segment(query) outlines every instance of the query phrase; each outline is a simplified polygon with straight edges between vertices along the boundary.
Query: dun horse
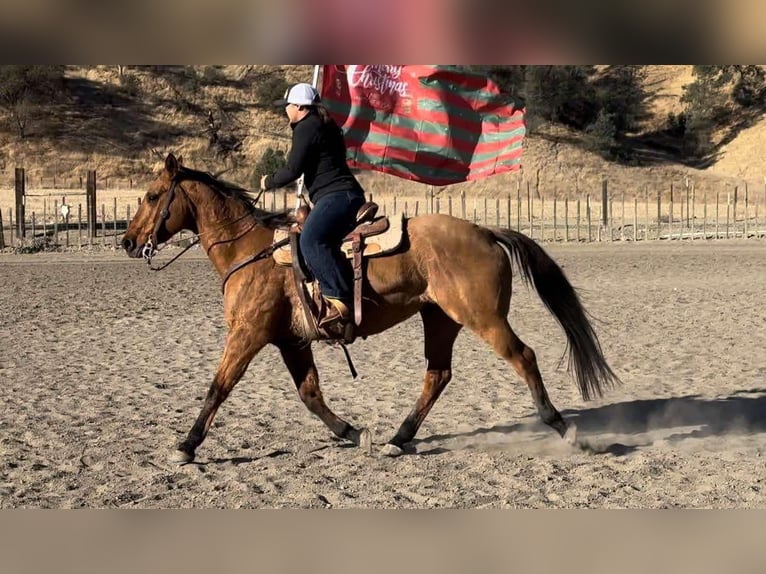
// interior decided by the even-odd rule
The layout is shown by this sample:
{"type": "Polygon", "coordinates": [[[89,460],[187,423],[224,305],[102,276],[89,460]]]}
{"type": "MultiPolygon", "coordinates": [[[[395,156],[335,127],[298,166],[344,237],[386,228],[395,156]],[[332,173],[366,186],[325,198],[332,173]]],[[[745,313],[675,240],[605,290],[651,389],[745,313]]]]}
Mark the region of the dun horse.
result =
{"type": "MultiPolygon", "coordinates": [[[[575,427],[564,420],[547,395],[533,350],[516,336],[507,319],[510,307],[513,262],[524,281],[532,283],[544,304],[561,325],[568,341],[570,366],[582,397],[588,400],[619,381],[604,358],[599,342],[575,291],[560,268],[540,246],[517,231],[488,228],[444,215],[431,214],[405,219],[403,244],[394,254],[368,259],[363,320],[355,332],[362,337],[378,334],[418,313],[424,325],[424,347],[427,364],[422,391],[394,436],[382,448],[383,455],[398,456],[414,438],[421,424],[451,379],[453,343],[464,326],[476,334],[513,367],[527,385],[542,420],[574,445],[575,427]]],[[[229,329],[221,361],[195,424],[172,456],[177,462],[191,462],[209,430],[218,409],[243,375],[254,356],[268,344],[277,346],[307,409],[321,419],[335,435],[358,445],[370,435],[333,413],[324,402],[311,346],[307,343],[303,310],[290,267],[279,266],[269,255],[276,228],[285,225],[288,216],[259,210],[245,190],[185,167],[171,153],[157,179],[152,182],[121,243],[128,255],[135,258],[154,253],[156,247],[184,228],[198,235],[202,246],[223,282],[225,315],[229,329]],[[245,259],[253,262],[239,267],[245,259]]]]}

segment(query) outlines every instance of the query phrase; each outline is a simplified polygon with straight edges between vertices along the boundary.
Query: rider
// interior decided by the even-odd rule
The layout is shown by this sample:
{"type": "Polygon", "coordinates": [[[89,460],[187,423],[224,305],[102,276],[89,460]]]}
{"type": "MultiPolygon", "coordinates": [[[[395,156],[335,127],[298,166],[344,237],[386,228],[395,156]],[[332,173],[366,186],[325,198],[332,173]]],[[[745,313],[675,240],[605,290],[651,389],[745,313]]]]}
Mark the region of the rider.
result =
{"type": "Polygon", "coordinates": [[[303,227],[300,238],[300,246],[310,270],[319,282],[325,302],[323,315],[319,321],[319,326],[335,328],[348,322],[352,316],[353,296],[350,278],[344,270],[348,266],[340,252],[341,241],[354,227],[357,212],[365,202],[363,189],[346,164],[346,149],[342,131],[322,105],[317,89],[306,83],[298,83],[287,90],[283,99],[274,102],[275,106],[284,107],[292,132],[292,143],[285,167],[261,178],[260,187],[263,191],[288,185],[298,179],[302,173],[312,207],[303,227]]]}

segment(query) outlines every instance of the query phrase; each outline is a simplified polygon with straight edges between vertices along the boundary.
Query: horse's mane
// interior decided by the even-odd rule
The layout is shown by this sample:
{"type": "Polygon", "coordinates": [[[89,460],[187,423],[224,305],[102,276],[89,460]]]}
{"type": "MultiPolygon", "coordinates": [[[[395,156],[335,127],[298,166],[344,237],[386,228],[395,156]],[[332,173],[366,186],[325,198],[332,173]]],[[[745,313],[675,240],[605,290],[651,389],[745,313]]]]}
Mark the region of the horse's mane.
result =
{"type": "Polygon", "coordinates": [[[257,202],[261,194],[253,195],[251,191],[236,184],[218,179],[211,174],[186,167],[180,167],[179,174],[181,180],[190,180],[204,184],[224,199],[235,201],[241,204],[255,217],[259,224],[271,229],[288,225],[292,222],[291,217],[287,212],[282,211],[272,212],[258,207],[257,202]]]}

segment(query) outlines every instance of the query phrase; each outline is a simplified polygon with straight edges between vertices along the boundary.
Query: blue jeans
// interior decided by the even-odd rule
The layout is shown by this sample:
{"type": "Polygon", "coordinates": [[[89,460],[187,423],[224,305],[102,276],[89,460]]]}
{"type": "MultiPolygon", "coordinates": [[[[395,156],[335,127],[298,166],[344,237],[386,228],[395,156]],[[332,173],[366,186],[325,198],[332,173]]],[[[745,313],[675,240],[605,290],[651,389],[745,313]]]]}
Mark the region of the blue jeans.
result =
{"type": "Polygon", "coordinates": [[[320,199],[314,206],[304,224],[300,237],[300,246],[307,265],[319,283],[324,296],[340,300],[350,308],[353,304],[353,297],[351,267],[341,254],[340,249],[343,238],[355,228],[356,214],[365,201],[364,196],[356,192],[334,192],[320,199]]]}

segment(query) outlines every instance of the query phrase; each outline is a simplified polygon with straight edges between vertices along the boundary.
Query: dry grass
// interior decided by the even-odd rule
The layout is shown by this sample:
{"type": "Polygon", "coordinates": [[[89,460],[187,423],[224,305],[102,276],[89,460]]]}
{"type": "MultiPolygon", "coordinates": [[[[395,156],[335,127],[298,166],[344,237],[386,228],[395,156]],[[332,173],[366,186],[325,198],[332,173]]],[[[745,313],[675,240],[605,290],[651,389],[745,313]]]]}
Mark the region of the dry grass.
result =
{"type": "MultiPolygon", "coordinates": [[[[142,186],[159,166],[164,153],[171,151],[183,155],[186,165],[215,172],[226,170],[226,178],[248,187],[252,185],[252,167],[268,146],[288,150],[290,136],[284,118],[260,106],[252,85],[240,80],[265,76],[276,68],[265,66],[222,66],[221,72],[228,83],[200,86],[193,97],[198,110],[183,110],[172,104],[178,92],[170,78],[131,67],[127,73],[135,75],[143,91],[153,97],[134,126],[107,122],[111,114],[120,116],[119,79],[115,65],[86,68],[69,67],[69,78],[84,85],[114,90],[114,106],[100,111],[102,123],[88,122],[63,126],[59,138],[41,141],[32,138],[24,142],[0,138],[0,171],[0,208],[5,210],[13,205],[13,166],[25,166],[30,179],[30,192],[59,194],[59,190],[50,189],[55,175],[58,187],[76,187],[87,169],[97,169],[101,191],[99,202],[111,207],[116,196],[120,210],[144,192],[142,186]],[[205,109],[231,108],[227,114],[229,130],[243,137],[241,152],[235,157],[224,161],[211,152],[205,133],[205,109]],[[125,131],[125,149],[114,143],[116,130],[125,131]]],[[[476,197],[503,198],[528,184],[537,197],[554,198],[600,197],[602,179],[608,179],[612,196],[644,197],[645,192],[669,194],[671,183],[677,190],[684,187],[688,178],[700,193],[731,193],[736,185],[760,190],[763,185],[762,151],[766,138],[766,124],[762,120],[744,131],[724,148],[717,163],[705,170],[661,162],[649,167],[636,167],[610,162],[577,146],[578,135],[560,128],[527,139],[524,160],[524,171],[434,190],[438,193],[476,197]]],[[[669,112],[679,112],[682,87],[692,79],[691,66],[647,66],[647,89],[650,113],[642,128],[647,131],[660,129],[669,112]]],[[[423,196],[429,187],[382,174],[362,173],[360,177],[366,189],[376,196],[423,196]]],[[[311,66],[286,66],[277,68],[289,81],[310,80],[311,66]]],[[[31,199],[27,210],[42,211],[42,199],[31,199]]]]}

